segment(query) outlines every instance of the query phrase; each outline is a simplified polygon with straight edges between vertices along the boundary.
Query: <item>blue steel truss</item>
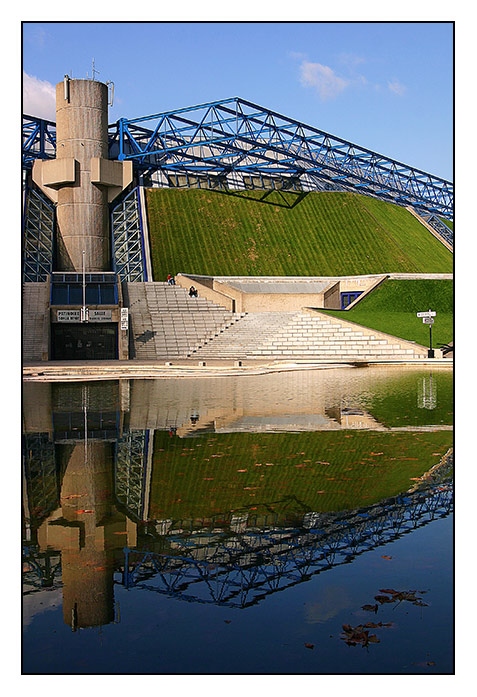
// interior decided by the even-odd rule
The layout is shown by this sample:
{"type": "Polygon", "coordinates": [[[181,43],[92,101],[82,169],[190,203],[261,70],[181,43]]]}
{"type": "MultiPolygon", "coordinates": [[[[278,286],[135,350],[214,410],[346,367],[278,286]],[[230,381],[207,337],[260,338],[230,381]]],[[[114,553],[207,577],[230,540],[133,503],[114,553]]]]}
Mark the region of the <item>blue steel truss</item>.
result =
{"type": "MultiPolygon", "coordinates": [[[[308,189],[322,188],[323,184],[377,197],[401,205],[412,206],[448,218],[453,217],[453,184],[447,181],[252,103],[237,97],[133,119],[120,118],[110,129],[109,157],[113,159],[132,160],[138,172],[160,171],[166,176],[180,173],[202,175],[224,181],[231,176],[264,176],[299,181],[308,189]]],[[[32,148],[36,142],[31,129],[24,134],[24,157],[42,157],[42,145],[32,148]]]]}
{"type": "Polygon", "coordinates": [[[135,187],[126,195],[121,198],[112,208],[111,219],[113,262],[114,269],[122,281],[137,282],[144,282],[148,280],[145,259],[144,240],[141,219],[140,203],[138,187],[135,187]]]}
{"type": "Polygon", "coordinates": [[[45,282],[49,277],[52,270],[55,221],[55,208],[43,193],[27,187],[24,194],[25,199],[23,221],[23,282],[45,282]]]}
{"type": "Polygon", "coordinates": [[[55,157],[56,151],[56,125],[54,122],[27,115],[23,115],[23,137],[22,150],[23,166],[27,168],[31,167],[35,159],[50,159],[55,157]]]}
{"type": "Polygon", "coordinates": [[[259,173],[275,176],[300,177],[307,175],[312,185],[324,180],[348,189],[389,200],[402,205],[417,205],[431,212],[452,217],[453,185],[449,182],[274,112],[239,98],[233,98],[134,119],[120,119],[117,124],[118,160],[133,159],[141,168],[204,173],[225,176],[233,172],[245,174],[259,173]]]}

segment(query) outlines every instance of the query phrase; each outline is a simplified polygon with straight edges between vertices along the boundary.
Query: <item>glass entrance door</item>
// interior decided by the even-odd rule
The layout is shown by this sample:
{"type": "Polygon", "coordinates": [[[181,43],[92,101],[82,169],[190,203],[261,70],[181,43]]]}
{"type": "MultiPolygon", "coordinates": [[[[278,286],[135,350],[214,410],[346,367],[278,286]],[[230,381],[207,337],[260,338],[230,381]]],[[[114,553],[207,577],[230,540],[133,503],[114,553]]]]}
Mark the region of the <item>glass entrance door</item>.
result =
{"type": "Polygon", "coordinates": [[[113,360],[118,358],[117,323],[109,323],[89,325],[85,324],[63,324],[57,323],[52,325],[52,360],[113,360]]]}

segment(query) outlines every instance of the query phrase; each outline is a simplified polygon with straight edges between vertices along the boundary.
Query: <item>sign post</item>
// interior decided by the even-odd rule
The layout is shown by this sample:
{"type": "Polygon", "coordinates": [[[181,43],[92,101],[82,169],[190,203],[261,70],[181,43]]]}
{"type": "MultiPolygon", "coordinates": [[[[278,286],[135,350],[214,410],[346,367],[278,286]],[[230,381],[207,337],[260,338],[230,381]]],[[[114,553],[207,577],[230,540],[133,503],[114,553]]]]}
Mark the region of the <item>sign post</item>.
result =
{"type": "Polygon", "coordinates": [[[432,325],[434,322],[434,317],[436,316],[436,312],[430,309],[426,312],[418,312],[417,315],[418,318],[422,318],[423,323],[429,325],[429,343],[428,358],[435,358],[434,350],[432,348],[432,325]]]}

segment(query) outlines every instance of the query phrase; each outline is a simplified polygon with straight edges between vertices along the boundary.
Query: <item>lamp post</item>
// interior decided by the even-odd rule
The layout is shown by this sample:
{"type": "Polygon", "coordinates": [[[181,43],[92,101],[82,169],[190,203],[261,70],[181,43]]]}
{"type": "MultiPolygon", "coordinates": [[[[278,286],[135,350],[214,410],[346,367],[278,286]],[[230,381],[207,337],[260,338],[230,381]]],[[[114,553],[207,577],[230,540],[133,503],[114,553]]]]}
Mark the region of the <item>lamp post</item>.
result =
{"type": "Polygon", "coordinates": [[[86,305],[86,290],[85,267],[85,249],[82,252],[82,298],[83,302],[81,312],[81,322],[88,322],[88,313],[86,305]]]}

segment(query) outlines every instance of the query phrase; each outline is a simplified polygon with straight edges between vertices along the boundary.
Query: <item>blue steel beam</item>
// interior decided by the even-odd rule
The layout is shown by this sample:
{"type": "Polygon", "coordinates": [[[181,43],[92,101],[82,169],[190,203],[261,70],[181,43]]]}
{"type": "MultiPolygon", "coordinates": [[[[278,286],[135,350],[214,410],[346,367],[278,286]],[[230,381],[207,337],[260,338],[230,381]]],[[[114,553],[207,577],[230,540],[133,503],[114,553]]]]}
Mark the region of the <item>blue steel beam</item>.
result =
{"type": "Polygon", "coordinates": [[[23,125],[22,134],[23,138],[22,151],[23,166],[27,168],[30,167],[35,159],[50,159],[55,157],[56,149],[56,125],[54,122],[27,115],[23,115],[23,125]]]}
{"type": "MultiPolygon", "coordinates": [[[[165,173],[176,171],[222,175],[232,172],[252,172],[269,176],[284,174],[296,177],[305,174],[328,182],[339,181],[344,189],[355,190],[400,204],[411,205],[451,218],[453,213],[453,183],[386,157],[377,153],[239,98],[231,98],[132,119],[121,119],[110,127],[110,148],[114,146],[118,160],[132,160],[139,171],[160,170],[165,173]]],[[[35,130],[40,120],[26,117],[28,123],[24,127],[24,158],[48,157],[41,145],[46,136],[35,130]]],[[[52,144],[52,122],[47,122],[47,132],[52,144]]]]}

